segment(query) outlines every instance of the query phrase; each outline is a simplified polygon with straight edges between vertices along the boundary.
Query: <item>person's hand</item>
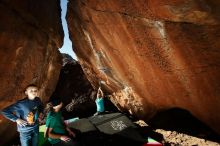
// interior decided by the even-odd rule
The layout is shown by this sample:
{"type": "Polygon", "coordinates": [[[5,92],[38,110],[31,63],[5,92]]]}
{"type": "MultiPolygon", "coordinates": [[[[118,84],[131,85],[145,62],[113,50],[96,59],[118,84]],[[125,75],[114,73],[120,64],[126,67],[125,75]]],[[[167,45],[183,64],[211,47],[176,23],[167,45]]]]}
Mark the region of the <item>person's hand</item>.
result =
{"type": "Polygon", "coordinates": [[[39,125],[43,125],[44,124],[44,120],[42,118],[38,118],[39,125]]]}
{"type": "Polygon", "coordinates": [[[69,136],[75,137],[76,135],[71,129],[67,127],[66,129],[68,132],[69,136]]]}
{"type": "Polygon", "coordinates": [[[60,141],[61,140],[65,142],[67,142],[71,140],[68,136],[63,135],[63,136],[60,137],[60,141]]]}
{"type": "Polygon", "coordinates": [[[70,130],[69,132],[68,130],[68,134],[73,137],[77,137],[76,136],[74,132],[70,130]]]}
{"type": "Polygon", "coordinates": [[[16,121],[17,124],[21,126],[27,126],[28,125],[27,121],[21,120],[23,119],[18,118],[16,121]]]}
{"type": "Polygon", "coordinates": [[[39,124],[42,125],[44,122],[44,115],[41,113],[40,112],[38,119],[39,124]]]}
{"type": "Polygon", "coordinates": [[[99,96],[103,97],[103,92],[101,88],[101,87],[98,88],[97,97],[101,97],[99,96]]]}
{"type": "Polygon", "coordinates": [[[101,91],[101,87],[99,87],[97,93],[98,94],[100,95],[101,91]]]}

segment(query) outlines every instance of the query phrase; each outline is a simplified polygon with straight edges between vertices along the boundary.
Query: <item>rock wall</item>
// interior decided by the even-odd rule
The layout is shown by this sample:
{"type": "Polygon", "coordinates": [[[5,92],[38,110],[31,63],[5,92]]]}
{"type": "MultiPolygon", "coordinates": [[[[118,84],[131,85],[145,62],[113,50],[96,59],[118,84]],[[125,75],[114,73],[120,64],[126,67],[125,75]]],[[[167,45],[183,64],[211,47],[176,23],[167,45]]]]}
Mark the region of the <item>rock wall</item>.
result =
{"type": "Polygon", "coordinates": [[[198,118],[220,133],[220,62],[220,2],[215,0],[112,0],[70,0],[68,7],[67,18],[71,39],[74,45],[74,50],[85,73],[93,86],[97,87],[99,79],[105,86],[105,90],[112,93],[111,100],[122,110],[128,111],[133,114],[143,119],[148,119],[154,115],[157,111],[178,107],[189,111],[198,118]]]}
{"type": "Polygon", "coordinates": [[[73,60],[72,57],[66,54],[63,54],[63,66],[61,69],[59,79],[56,88],[51,97],[52,98],[61,98],[62,102],[63,102],[64,106],[62,114],[66,120],[74,117],[78,117],[82,118],[83,117],[87,117],[92,115],[96,112],[96,108],[95,101],[91,100],[96,96],[96,92],[92,87],[90,83],[87,79],[80,65],[77,61],[73,60]]]}
{"type": "MultiPolygon", "coordinates": [[[[44,101],[48,99],[55,87],[58,79],[61,66],[61,56],[58,50],[62,45],[63,41],[63,31],[61,23],[61,17],[60,0],[47,0],[49,1],[39,0],[35,1],[31,0],[1,0],[0,3],[0,65],[0,78],[1,82],[0,91],[0,109],[1,109],[24,97],[23,93],[24,87],[31,83],[34,83],[38,85],[40,89],[42,100],[44,101]]],[[[11,123],[0,115],[0,145],[4,145],[15,133],[15,125],[11,123]]]]}

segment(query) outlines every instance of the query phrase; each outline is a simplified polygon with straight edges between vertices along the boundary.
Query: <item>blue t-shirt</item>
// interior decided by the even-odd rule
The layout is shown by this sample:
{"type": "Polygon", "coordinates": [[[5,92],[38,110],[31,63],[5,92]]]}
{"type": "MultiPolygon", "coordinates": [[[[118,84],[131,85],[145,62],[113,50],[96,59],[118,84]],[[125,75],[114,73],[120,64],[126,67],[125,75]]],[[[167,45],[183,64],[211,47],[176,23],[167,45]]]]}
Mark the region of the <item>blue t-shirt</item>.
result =
{"type": "Polygon", "coordinates": [[[38,120],[39,113],[42,113],[43,111],[43,105],[39,97],[37,97],[33,100],[31,100],[27,98],[22,99],[11,105],[2,110],[2,112],[1,113],[8,119],[14,122],[19,118],[24,120],[28,122],[28,124],[27,126],[23,126],[17,125],[17,130],[20,132],[28,132],[34,130],[38,131],[39,126],[38,122],[37,118],[38,120]]]}
{"type": "Polygon", "coordinates": [[[102,98],[98,98],[94,101],[96,102],[97,112],[104,112],[105,111],[104,104],[104,99],[102,98]]]}

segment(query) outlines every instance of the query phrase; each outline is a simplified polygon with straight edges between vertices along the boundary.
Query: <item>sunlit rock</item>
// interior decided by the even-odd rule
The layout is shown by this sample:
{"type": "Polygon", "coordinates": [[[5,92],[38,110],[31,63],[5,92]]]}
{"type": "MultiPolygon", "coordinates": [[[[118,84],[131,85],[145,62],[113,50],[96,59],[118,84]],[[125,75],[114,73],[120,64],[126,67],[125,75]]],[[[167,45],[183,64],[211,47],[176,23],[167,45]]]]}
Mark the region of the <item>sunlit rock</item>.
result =
{"type": "MultiPolygon", "coordinates": [[[[43,101],[46,101],[54,89],[59,76],[59,71],[61,67],[61,56],[58,50],[62,45],[63,41],[63,32],[61,24],[61,10],[59,4],[59,0],[56,1],[52,0],[47,1],[41,0],[34,1],[26,0],[12,0],[14,1],[6,0],[1,0],[0,3],[0,71],[0,78],[1,82],[0,89],[0,109],[1,109],[11,104],[24,97],[23,90],[28,84],[33,83],[39,86],[41,95],[43,101]]],[[[15,124],[13,124],[0,115],[0,145],[4,145],[15,133],[15,124]]]]}
{"type": "Polygon", "coordinates": [[[115,104],[119,108],[143,119],[148,119],[153,116],[155,112],[175,107],[186,109],[199,119],[207,124],[220,134],[220,67],[220,9],[220,2],[216,0],[205,1],[185,0],[102,0],[70,0],[68,7],[67,18],[71,39],[74,45],[74,50],[84,71],[92,85],[97,87],[101,80],[105,90],[112,94],[111,99],[115,104]]]}

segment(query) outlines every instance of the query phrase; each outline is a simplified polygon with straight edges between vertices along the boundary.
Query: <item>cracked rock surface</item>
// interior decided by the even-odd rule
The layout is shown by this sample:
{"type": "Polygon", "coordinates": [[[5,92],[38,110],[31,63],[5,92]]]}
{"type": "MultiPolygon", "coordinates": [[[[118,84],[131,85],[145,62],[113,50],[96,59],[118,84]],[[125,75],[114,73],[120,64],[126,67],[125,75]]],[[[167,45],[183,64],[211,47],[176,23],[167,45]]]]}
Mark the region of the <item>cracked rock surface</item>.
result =
{"type": "Polygon", "coordinates": [[[157,112],[166,109],[177,107],[187,110],[200,120],[204,122],[217,132],[220,133],[220,74],[220,7],[220,2],[215,0],[202,0],[198,1],[192,0],[110,0],[70,0],[68,7],[67,18],[71,39],[74,45],[74,50],[87,77],[94,87],[98,87],[98,81],[102,81],[103,88],[111,94],[111,99],[116,106],[122,111],[126,111],[142,119],[146,120],[150,118],[157,112]]]}

